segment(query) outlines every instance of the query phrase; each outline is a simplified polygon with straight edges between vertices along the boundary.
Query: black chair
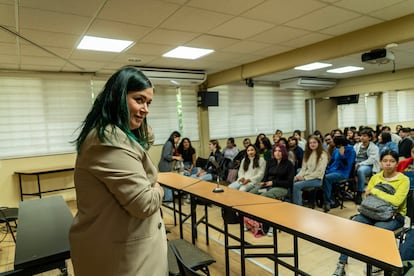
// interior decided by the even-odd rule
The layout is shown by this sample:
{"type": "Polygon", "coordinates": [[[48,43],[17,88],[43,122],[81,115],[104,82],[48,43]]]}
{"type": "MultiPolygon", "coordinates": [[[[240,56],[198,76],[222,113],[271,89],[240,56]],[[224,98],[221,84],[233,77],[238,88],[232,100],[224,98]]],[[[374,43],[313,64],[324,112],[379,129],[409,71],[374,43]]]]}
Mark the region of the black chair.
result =
{"type": "Polygon", "coordinates": [[[15,242],[16,242],[16,238],[14,232],[17,227],[18,213],[18,208],[12,208],[4,207],[0,207],[0,223],[5,223],[8,230],[11,234],[14,241],[15,242]],[[14,225],[14,226],[11,225],[12,221],[14,225]]]}
{"type": "Polygon", "coordinates": [[[208,266],[216,261],[208,254],[187,241],[182,239],[177,239],[168,241],[168,251],[169,273],[170,276],[188,275],[201,275],[196,271],[202,271],[206,275],[210,275],[209,271],[208,266]],[[189,273],[196,273],[194,274],[187,274],[189,273]]]}
{"type": "Polygon", "coordinates": [[[348,178],[344,179],[341,180],[335,183],[334,184],[332,188],[333,190],[332,194],[336,201],[337,200],[338,200],[340,208],[343,209],[344,207],[344,201],[347,200],[355,200],[355,192],[357,183],[356,180],[356,175],[355,164],[352,164],[352,169],[348,178]]]}
{"type": "Polygon", "coordinates": [[[408,220],[408,223],[407,223],[403,226],[393,231],[395,235],[399,240],[401,244],[404,240],[405,236],[411,229],[414,221],[414,199],[413,192],[414,190],[410,189],[407,195],[407,207],[406,220],[408,220]]]}

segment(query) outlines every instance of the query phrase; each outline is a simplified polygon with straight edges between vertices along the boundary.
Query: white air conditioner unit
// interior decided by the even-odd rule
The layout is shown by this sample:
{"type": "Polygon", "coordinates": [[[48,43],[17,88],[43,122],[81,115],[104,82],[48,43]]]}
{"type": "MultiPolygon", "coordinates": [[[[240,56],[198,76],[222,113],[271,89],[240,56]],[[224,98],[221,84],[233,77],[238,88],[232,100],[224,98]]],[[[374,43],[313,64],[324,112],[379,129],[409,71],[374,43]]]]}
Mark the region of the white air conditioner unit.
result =
{"type": "Polygon", "coordinates": [[[184,86],[196,86],[201,84],[205,81],[207,76],[205,72],[201,70],[188,70],[178,69],[160,68],[140,67],[136,66],[156,85],[160,85],[177,86],[179,87],[184,86]]]}
{"type": "Polygon", "coordinates": [[[334,79],[328,79],[309,77],[300,77],[296,78],[293,78],[281,80],[279,84],[280,84],[280,89],[293,90],[326,90],[332,88],[336,85],[336,80],[334,79]]]}

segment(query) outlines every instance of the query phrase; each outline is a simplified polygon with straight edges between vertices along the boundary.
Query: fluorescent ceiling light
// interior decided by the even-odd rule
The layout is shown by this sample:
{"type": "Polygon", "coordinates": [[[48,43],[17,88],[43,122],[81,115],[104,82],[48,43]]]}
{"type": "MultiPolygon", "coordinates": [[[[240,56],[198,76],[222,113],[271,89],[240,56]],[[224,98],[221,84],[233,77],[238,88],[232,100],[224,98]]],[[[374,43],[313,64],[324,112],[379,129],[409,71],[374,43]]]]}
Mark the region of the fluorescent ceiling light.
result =
{"type": "Polygon", "coordinates": [[[336,69],[327,70],[328,73],[346,73],[355,71],[364,70],[364,68],[363,67],[351,66],[344,66],[346,67],[334,68],[336,69]]]}
{"type": "Polygon", "coordinates": [[[81,41],[77,47],[77,49],[92,50],[98,51],[115,52],[121,52],[131,45],[133,41],[122,40],[105,38],[90,36],[84,36],[81,41]]]}
{"type": "Polygon", "coordinates": [[[179,58],[184,59],[189,59],[193,60],[214,52],[214,50],[208,49],[196,48],[190,47],[180,46],[176,48],[164,54],[163,53],[163,57],[179,58]]]}
{"type": "Polygon", "coordinates": [[[316,62],[312,63],[300,66],[295,67],[294,69],[298,70],[309,71],[318,69],[332,66],[332,64],[323,63],[319,62],[316,62]]]}

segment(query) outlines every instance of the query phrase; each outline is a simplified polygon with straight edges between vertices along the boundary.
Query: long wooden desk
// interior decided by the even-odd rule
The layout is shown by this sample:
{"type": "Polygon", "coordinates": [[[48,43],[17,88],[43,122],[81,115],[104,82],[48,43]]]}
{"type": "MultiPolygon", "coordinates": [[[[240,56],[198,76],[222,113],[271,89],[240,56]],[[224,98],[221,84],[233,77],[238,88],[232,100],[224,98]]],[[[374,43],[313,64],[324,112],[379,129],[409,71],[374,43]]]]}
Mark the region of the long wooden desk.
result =
{"type": "MultiPolygon", "coordinates": [[[[368,264],[367,274],[370,275],[371,265],[383,268],[388,274],[392,271],[402,272],[402,264],[393,232],[388,230],[356,222],[350,220],[316,211],[311,209],[284,202],[283,203],[271,204],[265,207],[257,205],[239,205],[234,207],[239,213],[268,223],[274,226],[275,229],[279,229],[293,235],[294,241],[295,267],[292,267],[276,257],[275,262],[283,265],[295,271],[295,275],[299,274],[307,275],[299,270],[297,238],[301,238],[314,243],[333,250],[344,253],[353,258],[358,259],[368,264]],[[272,212],[267,211],[272,208],[272,212]]],[[[242,275],[244,275],[244,257],[245,253],[244,240],[244,234],[242,231],[240,244],[242,259],[242,275]]],[[[277,231],[274,231],[274,240],[275,254],[277,254],[277,231]]],[[[277,274],[277,266],[274,274],[277,274]]]]}
{"type": "Polygon", "coordinates": [[[15,171],[15,174],[17,174],[19,178],[20,193],[21,201],[23,201],[23,197],[26,195],[27,196],[37,196],[42,199],[42,194],[70,189],[72,189],[76,187],[71,187],[61,188],[50,190],[42,191],[40,183],[40,175],[56,173],[65,172],[74,170],[74,166],[64,166],[62,167],[58,167],[46,168],[27,170],[23,170],[15,171]],[[22,176],[36,176],[37,180],[37,184],[38,192],[32,193],[25,193],[23,190],[22,180],[22,176]]]}
{"type": "MultiPolygon", "coordinates": [[[[195,183],[200,182],[200,180],[195,178],[187,177],[177,173],[169,172],[162,173],[158,173],[157,180],[160,185],[167,187],[178,193],[178,206],[179,220],[180,238],[183,239],[183,226],[184,220],[183,222],[182,202],[182,198],[183,188],[187,187],[195,183]]],[[[173,201],[174,221],[175,224],[175,212],[176,210],[175,205],[175,201],[173,201]]],[[[173,194],[175,199],[174,192],[173,194]]]]}
{"type": "Polygon", "coordinates": [[[65,260],[70,259],[69,229],[72,223],[73,217],[64,199],[60,196],[43,198],[25,201],[20,203],[18,219],[17,237],[14,266],[16,270],[20,269],[24,271],[24,275],[31,275],[57,268],[62,270],[66,269],[66,265],[65,260]]]}
{"type": "MultiPolygon", "coordinates": [[[[196,203],[195,198],[204,200],[220,207],[232,209],[235,206],[240,206],[252,204],[256,206],[273,203],[276,204],[281,204],[281,201],[233,189],[220,185],[224,192],[218,193],[212,192],[218,185],[213,183],[205,181],[201,181],[183,188],[183,190],[191,195],[191,209],[192,241],[194,245],[197,234],[196,203]]],[[[208,219],[205,223],[209,226],[224,233],[225,243],[225,253],[226,275],[230,275],[229,258],[229,250],[234,248],[233,246],[229,246],[229,236],[227,223],[224,223],[224,231],[212,225],[208,225],[208,219]]],[[[206,236],[208,240],[208,228],[206,228],[206,236]]],[[[244,233],[242,226],[241,225],[240,232],[244,233]]],[[[238,240],[238,237],[230,236],[234,239],[238,240]]]]}

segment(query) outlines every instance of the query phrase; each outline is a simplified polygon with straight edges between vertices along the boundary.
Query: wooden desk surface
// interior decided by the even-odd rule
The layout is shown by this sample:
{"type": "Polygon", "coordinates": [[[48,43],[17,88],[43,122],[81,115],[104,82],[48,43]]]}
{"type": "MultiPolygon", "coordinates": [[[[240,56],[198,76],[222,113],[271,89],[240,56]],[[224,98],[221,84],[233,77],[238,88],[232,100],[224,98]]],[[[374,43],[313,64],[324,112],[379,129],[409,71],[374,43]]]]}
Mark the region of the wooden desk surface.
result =
{"type": "Polygon", "coordinates": [[[24,201],[20,203],[19,208],[16,249],[14,265],[16,269],[26,269],[46,265],[49,263],[70,258],[69,229],[72,223],[73,217],[63,197],[59,196],[24,201]]]}
{"type": "Polygon", "coordinates": [[[233,189],[226,187],[228,186],[219,185],[225,192],[217,193],[212,192],[217,186],[217,184],[205,181],[201,181],[190,186],[183,188],[183,191],[187,192],[196,196],[213,202],[219,205],[223,206],[230,207],[238,205],[257,204],[274,203],[281,203],[281,201],[274,199],[254,194],[233,189]]]}
{"type": "Polygon", "coordinates": [[[158,173],[157,180],[159,183],[167,187],[175,189],[180,190],[195,183],[200,181],[200,179],[190,177],[182,175],[177,173],[171,172],[161,172],[163,173],[158,173]]]}
{"type": "Polygon", "coordinates": [[[72,166],[62,166],[60,167],[56,167],[44,168],[27,170],[23,170],[15,171],[15,174],[34,175],[38,174],[42,174],[58,172],[70,171],[74,170],[74,167],[72,166]]]}
{"type": "Polygon", "coordinates": [[[237,211],[257,217],[280,226],[281,229],[291,233],[295,233],[299,237],[336,251],[344,249],[366,262],[379,261],[395,268],[401,268],[402,264],[396,243],[394,233],[388,230],[356,222],[350,220],[289,203],[284,202],[276,204],[267,204],[268,208],[261,206],[250,205],[238,206],[232,207],[237,211]],[[273,211],[269,212],[270,208],[273,211]]]}

